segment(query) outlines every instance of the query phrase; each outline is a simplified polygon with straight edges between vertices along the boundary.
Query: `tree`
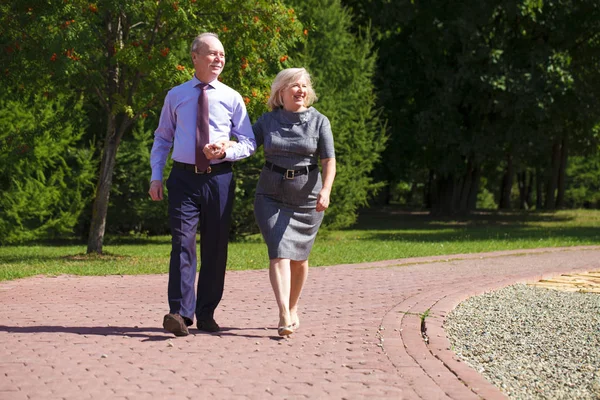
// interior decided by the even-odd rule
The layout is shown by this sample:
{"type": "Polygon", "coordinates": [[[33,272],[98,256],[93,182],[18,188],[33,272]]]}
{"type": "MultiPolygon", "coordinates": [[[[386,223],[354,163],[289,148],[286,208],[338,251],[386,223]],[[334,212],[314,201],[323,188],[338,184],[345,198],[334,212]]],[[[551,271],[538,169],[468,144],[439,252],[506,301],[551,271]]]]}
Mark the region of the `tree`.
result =
{"type": "Polygon", "coordinates": [[[74,227],[86,203],[86,197],[92,190],[93,176],[95,164],[90,157],[90,151],[77,148],[86,124],[81,112],[82,102],[77,96],[69,98],[62,96],[57,99],[49,98],[48,94],[40,94],[31,99],[12,100],[6,97],[0,101],[0,164],[1,168],[0,181],[0,243],[15,243],[29,240],[54,238],[64,235],[72,236],[74,227]]]}
{"type": "Polygon", "coordinates": [[[390,143],[384,155],[386,173],[391,183],[429,174],[429,197],[434,212],[449,213],[469,211],[475,207],[474,199],[481,177],[500,176],[501,182],[488,179],[498,196],[500,207],[510,207],[514,175],[529,168],[546,174],[546,203],[551,209],[564,191],[564,172],[568,151],[581,151],[582,145],[593,143],[592,127],[597,124],[598,92],[598,53],[600,42],[600,8],[594,0],[544,2],[525,0],[491,0],[467,4],[440,0],[426,3],[411,1],[346,0],[363,24],[372,21],[377,37],[375,45],[379,52],[377,83],[379,99],[391,129],[390,143]]]}
{"type": "MultiPolygon", "coordinates": [[[[342,7],[339,0],[311,1],[292,0],[287,2],[292,7],[289,11],[291,17],[300,19],[304,24],[305,41],[281,58],[282,67],[305,67],[311,73],[319,100],[313,106],[326,115],[331,121],[336,151],[337,174],[332,193],[332,202],[325,215],[324,226],[331,228],[347,227],[356,221],[358,208],[367,204],[369,197],[374,194],[378,187],[371,178],[371,172],[379,160],[386,139],[385,130],[375,106],[372,80],[375,66],[375,56],[368,33],[356,38],[350,31],[352,24],[350,13],[342,7]]],[[[233,230],[236,235],[241,236],[257,232],[253,210],[255,187],[265,158],[260,150],[256,155],[236,164],[236,198],[233,215],[233,230]]],[[[253,96],[263,99],[268,97],[268,85],[253,92],[253,96]]],[[[251,107],[250,111],[255,118],[266,110],[262,107],[251,107]]]]}
{"type": "Polygon", "coordinates": [[[600,209],[600,155],[596,155],[589,157],[578,156],[574,157],[568,168],[567,174],[567,178],[570,184],[565,196],[566,205],[573,208],[591,208],[600,209]]]}
{"type": "Polygon", "coordinates": [[[358,207],[367,205],[369,199],[381,185],[374,184],[371,173],[379,161],[387,139],[385,128],[379,117],[377,108],[373,82],[376,58],[368,29],[355,36],[351,33],[352,19],[350,12],[342,6],[340,0],[290,0],[300,18],[306,23],[308,40],[293,55],[292,63],[306,67],[314,78],[316,92],[320,99],[314,106],[330,118],[335,141],[337,169],[337,175],[332,194],[332,203],[326,214],[325,224],[331,228],[347,227],[356,221],[358,207]]]}
{"type": "Polygon", "coordinates": [[[253,87],[262,87],[278,67],[287,48],[302,39],[301,26],[280,1],[252,0],[237,0],[229,2],[211,2],[207,0],[156,1],[152,0],[102,0],[95,3],[79,0],[57,2],[13,0],[0,5],[0,35],[5,52],[1,56],[5,67],[3,80],[14,87],[21,85],[23,91],[36,91],[43,87],[53,91],[80,92],[85,100],[97,103],[104,113],[104,136],[97,141],[101,145],[98,178],[95,193],[88,242],[88,253],[101,253],[106,224],[106,218],[117,152],[124,135],[129,134],[138,120],[147,113],[157,112],[168,89],[190,78],[189,46],[194,36],[203,31],[218,32],[228,52],[228,61],[231,67],[224,72],[223,80],[249,94],[253,87]],[[256,65],[254,74],[243,74],[250,64],[256,65]]]}

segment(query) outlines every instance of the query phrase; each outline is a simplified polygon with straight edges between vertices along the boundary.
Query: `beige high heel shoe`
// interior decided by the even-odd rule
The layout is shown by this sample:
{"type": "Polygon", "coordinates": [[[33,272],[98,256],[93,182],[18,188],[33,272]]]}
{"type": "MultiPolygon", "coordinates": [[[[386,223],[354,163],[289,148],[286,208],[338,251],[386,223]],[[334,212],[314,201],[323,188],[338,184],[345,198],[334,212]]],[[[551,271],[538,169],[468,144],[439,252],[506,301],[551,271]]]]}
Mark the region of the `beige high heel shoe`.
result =
{"type": "Polygon", "coordinates": [[[287,336],[291,335],[294,331],[293,325],[289,325],[287,326],[282,326],[277,329],[278,335],[281,336],[287,336]]]}

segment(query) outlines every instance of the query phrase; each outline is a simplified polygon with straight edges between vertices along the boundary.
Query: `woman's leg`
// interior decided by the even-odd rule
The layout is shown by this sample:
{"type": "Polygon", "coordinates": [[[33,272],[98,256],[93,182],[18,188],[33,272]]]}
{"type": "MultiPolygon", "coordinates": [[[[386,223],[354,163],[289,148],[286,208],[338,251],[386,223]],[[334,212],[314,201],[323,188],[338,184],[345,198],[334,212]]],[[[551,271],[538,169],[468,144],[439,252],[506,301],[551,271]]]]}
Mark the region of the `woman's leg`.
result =
{"type": "Polygon", "coordinates": [[[298,303],[302,290],[307,278],[309,265],[308,264],[308,260],[296,261],[290,261],[291,277],[291,282],[289,302],[289,307],[291,322],[296,330],[300,324],[298,314],[298,303]]]}
{"type": "Polygon", "coordinates": [[[269,271],[270,280],[279,310],[279,323],[278,327],[286,327],[292,324],[290,316],[290,294],[291,286],[290,259],[275,258],[270,260],[269,271]]]}

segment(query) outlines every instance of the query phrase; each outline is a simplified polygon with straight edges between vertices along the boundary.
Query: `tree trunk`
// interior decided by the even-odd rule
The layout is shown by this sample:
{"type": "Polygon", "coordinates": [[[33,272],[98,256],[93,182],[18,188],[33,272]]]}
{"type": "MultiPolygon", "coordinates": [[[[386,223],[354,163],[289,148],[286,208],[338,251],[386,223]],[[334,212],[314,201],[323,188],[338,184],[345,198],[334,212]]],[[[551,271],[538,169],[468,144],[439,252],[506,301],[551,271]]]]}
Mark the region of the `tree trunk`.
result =
{"type": "Polygon", "coordinates": [[[526,169],[517,174],[517,179],[519,191],[519,208],[524,210],[528,210],[532,205],[531,201],[532,177],[530,173],[526,169]]]}
{"type": "Polygon", "coordinates": [[[459,186],[459,190],[456,190],[459,192],[457,206],[459,213],[466,213],[467,209],[468,194],[470,193],[472,181],[472,174],[473,172],[469,161],[468,165],[467,170],[464,175],[459,186]]]}
{"type": "Polygon", "coordinates": [[[525,200],[530,208],[533,204],[532,198],[534,181],[534,173],[531,171],[527,174],[529,177],[526,184],[526,195],[525,200]]]}
{"type": "Polygon", "coordinates": [[[459,212],[460,208],[461,194],[461,189],[463,186],[465,177],[457,177],[456,175],[452,175],[451,186],[452,184],[451,190],[451,194],[450,213],[453,214],[459,212]]]}
{"type": "Polygon", "coordinates": [[[455,213],[455,179],[453,175],[450,175],[445,177],[438,177],[434,182],[435,192],[432,197],[432,215],[451,215],[455,213]]]}
{"type": "Polygon", "coordinates": [[[544,202],[543,201],[543,175],[540,169],[536,168],[535,176],[536,184],[536,210],[541,210],[543,207],[544,202]]]}
{"type": "Polygon", "coordinates": [[[565,134],[565,136],[562,140],[559,169],[558,174],[557,194],[556,203],[556,207],[559,209],[563,209],[565,205],[566,178],[566,173],[568,157],[568,140],[565,134]]]}
{"type": "Polygon", "coordinates": [[[551,170],[548,177],[546,189],[546,197],[545,210],[555,210],[556,206],[556,192],[560,165],[561,155],[560,143],[558,140],[553,143],[552,150],[551,170]]]}
{"type": "Polygon", "coordinates": [[[107,125],[102,154],[99,177],[92,209],[92,215],[88,241],[87,254],[93,253],[102,254],[102,249],[106,223],[106,219],[118,146],[123,132],[123,127],[118,126],[118,119],[113,110],[115,105],[115,96],[119,91],[122,82],[119,62],[112,62],[116,49],[122,40],[123,34],[120,13],[107,12],[105,16],[106,40],[106,50],[110,65],[108,69],[106,103],[103,95],[99,93],[99,98],[105,107],[107,118],[107,125]]]}
{"type": "Polygon", "coordinates": [[[459,210],[462,213],[467,213],[473,210],[476,207],[473,203],[473,193],[474,195],[476,204],[476,200],[478,188],[478,167],[469,159],[467,166],[467,170],[463,182],[461,189],[460,197],[459,210]]]}
{"type": "Polygon", "coordinates": [[[100,168],[100,173],[93,205],[91,223],[88,240],[87,254],[93,253],[102,254],[102,247],[105,230],[107,213],[114,169],[116,161],[116,157],[119,141],[119,136],[116,131],[116,117],[110,114],[107,129],[107,136],[105,140],[100,168]]]}
{"type": "Polygon", "coordinates": [[[428,182],[427,183],[424,188],[424,205],[426,209],[430,209],[431,210],[433,209],[434,199],[434,193],[435,173],[433,170],[429,170],[428,182]]]}
{"type": "Polygon", "coordinates": [[[477,197],[479,189],[480,183],[481,174],[481,170],[478,166],[474,168],[474,173],[472,177],[473,183],[472,183],[468,198],[467,209],[470,212],[475,210],[477,206],[477,197]]]}
{"type": "Polygon", "coordinates": [[[501,190],[500,196],[499,209],[510,209],[511,207],[510,201],[512,188],[513,184],[513,178],[514,174],[513,165],[512,155],[508,154],[507,159],[507,163],[504,175],[502,179],[501,190]]]}
{"type": "Polygon", "coordinates": [[[418,186],[417,182],[413,182],[411,185],[411,187],[409,192],[407,195],[406,199],[406,203],[408,206],[412,206],[413,200],[418,190],[418,186]]]}

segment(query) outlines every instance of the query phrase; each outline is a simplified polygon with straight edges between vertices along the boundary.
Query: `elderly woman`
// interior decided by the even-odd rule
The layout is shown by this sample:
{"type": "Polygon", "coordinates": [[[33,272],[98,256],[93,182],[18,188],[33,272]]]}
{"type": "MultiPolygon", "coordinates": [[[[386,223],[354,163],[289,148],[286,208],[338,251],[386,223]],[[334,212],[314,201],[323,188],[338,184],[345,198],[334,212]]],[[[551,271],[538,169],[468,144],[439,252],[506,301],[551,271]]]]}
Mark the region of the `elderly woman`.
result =
{"type": "Polygon", "coordinates": [[[273,81],[268,105],[272,111],[262,115],[253,126],[258,146],[263,145],[266,161],[258,181],[254,206],[256,220],[268,248],[270,280],[279,310],[278,336],[288,336],[299,328],[298,303],[308,272],[308,259],[317,233],[330,202],[330,194],[336,172],[336,167],[333,137],[328,118],[311,106],[316,99],[309,73],[303,68],[289,68],[280,72],[273,81]],[[320,158],[322,177],[317,164],[320,158]]]}

